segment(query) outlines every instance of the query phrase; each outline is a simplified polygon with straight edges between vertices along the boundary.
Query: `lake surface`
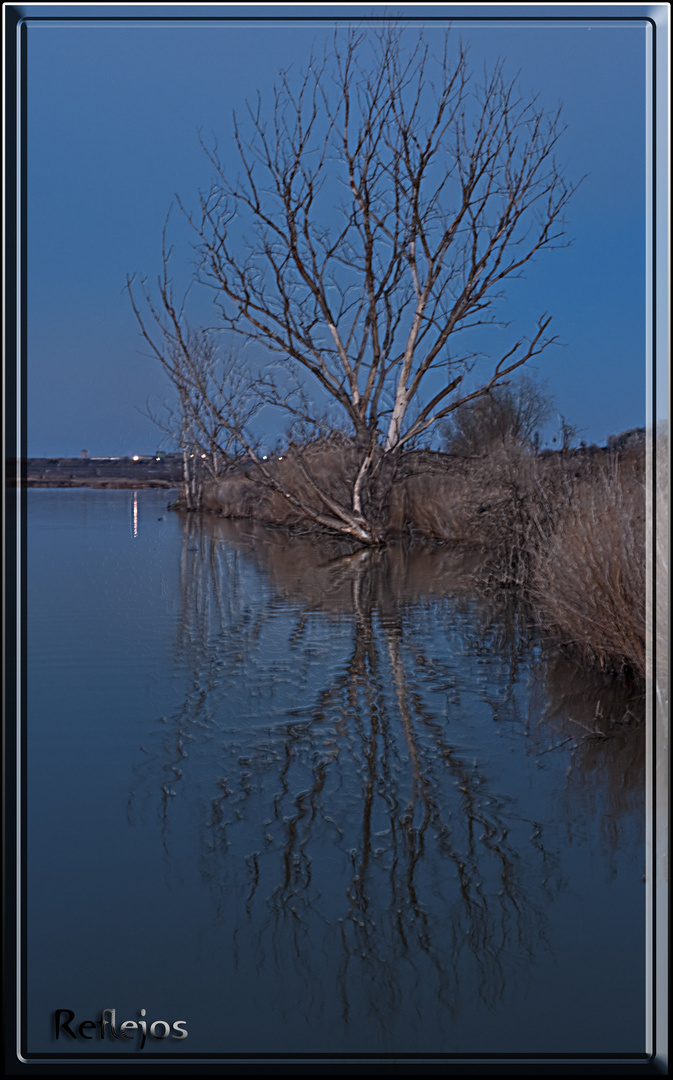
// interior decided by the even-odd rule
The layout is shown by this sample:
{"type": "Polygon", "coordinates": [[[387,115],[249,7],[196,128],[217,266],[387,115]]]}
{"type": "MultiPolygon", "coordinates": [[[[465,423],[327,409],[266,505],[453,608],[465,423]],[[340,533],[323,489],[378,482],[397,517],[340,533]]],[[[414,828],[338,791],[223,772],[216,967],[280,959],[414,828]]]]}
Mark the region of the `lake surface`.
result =
{"type": "Polygon", "coordinates": [[[391,1054],[644,1053],[646,946],[644,702],[578,671],[545,649],[510,596],[478,600],[453,555],[445,550],[347,554],[334,541],[293,538],[249,524],[168,512],[166,491],[29,490],[27,530],[26,917],[25,1018],[27,1052],[52,1055],[391,1054]],[[141,1051],[139,1029],[125,1042],[96,1034],[54,1038],[54,1010],[72,1010],[75,1025],[113,1007],[120,1021],[162,1021],[141,1051]],[[175,1039],[175,1021],[181,1021],[189,1036],[175,1039]]]}

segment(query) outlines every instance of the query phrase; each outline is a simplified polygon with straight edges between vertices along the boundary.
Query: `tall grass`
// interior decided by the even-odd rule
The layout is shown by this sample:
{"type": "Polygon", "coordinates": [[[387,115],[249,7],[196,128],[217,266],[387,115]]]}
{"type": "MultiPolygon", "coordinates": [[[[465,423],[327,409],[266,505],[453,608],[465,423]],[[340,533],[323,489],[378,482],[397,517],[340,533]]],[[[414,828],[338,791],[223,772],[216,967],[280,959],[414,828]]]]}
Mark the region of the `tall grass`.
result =
{"type": "Polygon", "coordinates": [[[653,547],[655,592],[654,603],[649,613],[648,628],[656,648],[655,688],[662,721],[667,722],[669,693],[669,462],[670,449],[667,429],[663,424],[656,436],[653,459],[654,482],[652,486],[651,495],[654,506],[649,520],[655,524],[655,541],[653,547]]]}
{"type": "MultiPolygon", "coordinates": [[[[264,461],[264,468],[283,489],[294,494],[299,501],[319,513],[325,509],[318,491],[323,490],[332,498],[348,507],[350,500],[349,494],[357,469],[357,455],[348,442],[321,440],[302,448],[301,454],[302,468],[297,454],[291,451],[264,461]]],[[[270,484],[251,461],[245,471],[237,470],[204,486],[204,508],[217,511],[227,518],[252,518],[265,524],[300,530],[313,530],[315,525],[299,506],[270,484]]]]}
{"type": "MultiPolygon", "coordinates": [[[[482,590],[518,587],[528,599],[538,623],[553,639],[569,647],[588,664],[623,675],[645,677],[646,635],[646,523],[643,455],[588,452],[538,456],[514,439],[493,442],[483,453],[467,459],[425,452],[407,455],[383,501],[390,539],[412,537],[443,543],[458,551],[480,553],[475,581],[482,590]]],[[[309,531],[314,527],[297,506],[264,483],[253,469],[213,483],[204,493],[204,506],[230,517],[250,517],[263,523],[309,531]]],[[[303,449],[303,458],[316,484],[332,497],[346,502],[358,461],[348,445],[323,443],[303,449]]],[[[320,508],[319,496],[291,454],[273,462],[274,474],[306,503],[320,508]]]]}
{"type": "Polygon", "coordinates": [[[515,440],[492,445],[484,454],[467,461],[448,459],[444,471],[407,478],[406,505],[406,530],[484,552],[482,584],[492,587],[525,585],[529,579],[531,555],[540,539],[549,531],[551,518],[557,511],[561,489],[565,489],[565,475],[551,466],[543,466],[537,457],[515,440]]]}
{"type": "Polygon", "coordinates": [[[480,588],[520,587],[529,599],[537,621],[550,637],[573,650],[586,664],[640,679],[646,674],[646,523],[644,463],[643,455],[572,454],[537,457],[515,442],[502,442],[475,459],[410,481],[406,499],[407,526],[429,536],[484,552],[477,579],[480,588]]]}
{"type": "Polygon", "coordinates": [[[630,469],[625,470],[614,464],[574,485],[573,495],[544,543],[539,545],[534,555],[529,590],[540,623],[559,641],[579,652],[587,662],[644,679],[646,672],[645,604],[646,600],[645,515],[645,489],[643,481],[630,469]]]}

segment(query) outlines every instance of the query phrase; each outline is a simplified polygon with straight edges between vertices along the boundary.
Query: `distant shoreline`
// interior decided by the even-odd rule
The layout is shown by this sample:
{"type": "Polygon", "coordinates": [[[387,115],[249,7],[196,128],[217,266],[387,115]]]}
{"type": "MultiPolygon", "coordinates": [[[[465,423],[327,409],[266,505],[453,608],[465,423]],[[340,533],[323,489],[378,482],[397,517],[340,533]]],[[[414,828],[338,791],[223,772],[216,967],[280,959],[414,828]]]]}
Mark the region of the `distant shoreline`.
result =
{"type": "Polygon", "coordinates": [[[80,489],[85,488],[97,490],[131,490],[150,489],[175,490],[179,486],[177,482],[146,480],[135,481],[122,478],[100,481],[94,480],[88,481],[54,481],[28,480],[17,483],[8,484],[7,487],[23,487],[33,489],[80,489]]]}
{"type": "Polygon", "coordinates": [[[135,489],[150,488],[167,490],[174,489],[182,483],[182,455],[167,455],[159,459],[144,455],[135,460],[129,457],[117,458],[31,458],[7,461],[6,483],[8,488],[87,488],[107,490],[112,489],[135,489]]]}
{"type": "MultiPolygon", "coordinates": [[[[72,488],[115,489],[154,488],[168,490],[184,486],[184,465],[182,453],[160,453],[158,458],[156,454],[118,457],[95,457],[61,458],[31,457],[24,459],[8,459],[6,463],[6,487],[11,488],[72,488]]],[[[619,436],[610,436],[605,447],[581,445],[568,451],[567,456],[577,458],[591,458],[627,452],[644,453],[646,441],[645,428],[641,427],[622,432],[619,436]]],[[[563,451],[547,449],[538,454],[541,459],[563,455],[563,451]]]]}

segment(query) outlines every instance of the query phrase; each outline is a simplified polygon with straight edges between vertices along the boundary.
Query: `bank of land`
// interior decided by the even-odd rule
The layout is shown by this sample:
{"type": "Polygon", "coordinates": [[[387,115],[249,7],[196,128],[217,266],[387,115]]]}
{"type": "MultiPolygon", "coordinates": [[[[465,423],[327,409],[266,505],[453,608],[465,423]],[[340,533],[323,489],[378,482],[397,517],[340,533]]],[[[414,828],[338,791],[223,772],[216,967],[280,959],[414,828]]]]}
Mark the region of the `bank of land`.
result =
{"type": "MultiPolygon", "coordinates": [[[[607,446],[537,454],[517,443],[496,444],[469,458],[424,451],[408,454],[392,485],[385,511],[389,541],[449,546],[481,554],[477,588],[518,588],[531,604],[531,617],[554,639],[573,649],[589,665],[642,681],[646,667],[646,537],[645,430],[636,429],[610,441],[607,446]]],[[[327,439],[266,459],[263,472],[250,460],[230,461],[216,479],[198,462],[198,509],[233,518],[249,518],[264,524],[301,532],[315,531],[315,523],[282,495],[284,490],[295,490],[304,506],[316,499],[342,498],[352,485],[353,464],[346,448],[327,439]]],[[[29,459],[9,464],[9,481],[30,487],[151,488],[184,488],[185,464],[182,453],[130,458],[29,459]]],[[[666,453],[657,445],[656,491],[666,486],[666,453]]],[[[173,509],[185,509],[183,496],[172,499],[173,509]]]]}
{"type": "Polygon", "coordinates": [[[33,458],[8,462],[8,486],[15,486],[17,482],[26,487],[59,488],[86,487],[102,489],[149,488],[175,488],[181,482],[183,473],[182,454],[169,454],[158,458],[147,455],[138,455],[136,459],[128,457],[33,458]]]}

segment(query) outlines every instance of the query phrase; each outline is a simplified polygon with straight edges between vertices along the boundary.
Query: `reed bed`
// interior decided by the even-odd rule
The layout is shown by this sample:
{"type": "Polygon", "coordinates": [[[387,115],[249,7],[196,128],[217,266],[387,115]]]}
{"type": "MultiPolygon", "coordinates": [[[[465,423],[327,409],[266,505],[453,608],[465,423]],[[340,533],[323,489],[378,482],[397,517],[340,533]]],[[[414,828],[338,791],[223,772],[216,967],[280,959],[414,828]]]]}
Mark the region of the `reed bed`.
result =
{"type": "MultiPolygon", "coordinates": [[[[552,638],[574,652],[585,663],[622,676],[644,679],[646,660],[646,516],[644,452],[590,451],[537,455],[515,440],[503,440],[469,459],[425,452],[408,455],[378,494],[377,512],[386,520],[389,539],[416,538],[479,554],[475,583],[484,591],[506,588],[520,589],[531,605],[536,622],[552,638]]],[[[296,505],[266,483],[253,468],[212,483],[204,492],[204,506],[228,517],[245,517],[281,527],[310,531],[311,523],[296,505]]],[[[303,449],[303,460],[312,478],[329,496],[346,502],[358,462],[349,445],[324,443],[303,449]]],[[[272,461],[273,475],[308,505],[320,508],[320,499],[300,464],[289,454],[272,461]]]]}
{"type": "Polygon", "coordinates": [[[654,578],[655,588],[654,601],[648,612],[648,633],[655,649],[654,685],[662,723],[666,725],[666,740],[668,738],[669,664],[669,552],[670,546],[669,523],[669,442],[666,428],[663,424],[657,435],[653,458],[654,482],[652,486],[653,513],[649,517],[648,545],[654,556],[654,578]],[[651,528],[653,523],[655,528],[654,544],[652,544],[651,528]]]}
{"type": "Polygon", "coordinates": [[[643,680],[646,673],[646,626],[645,485],[630,469],[625,473],[616,463],[575,485],[573,495],[544,544],[539,545],[533,557],[529,592],[540,623],[550,635],[579,653],[586,662],[643,680]]]}
{"type": "MultiPolygon", "coordinates": [[[[264,468],[281,487],[292,492],[299,500],[318,512],[324,509],[318,492],[321,488],[333,498],[348,505],[350,487],[357,468],[357,460],[353,449],[345,443],[322,442],[302,449],[303,470],[296,455],[289,453],[264,463],[264,468]]],[[[298,506],[273,487],[252,462],[244,471],[238,470],[205,485],[203,502],[204,508],[232,518],[252,518],[264,524],[300,530],[313,528],[311,521],[298,506]]]]}

